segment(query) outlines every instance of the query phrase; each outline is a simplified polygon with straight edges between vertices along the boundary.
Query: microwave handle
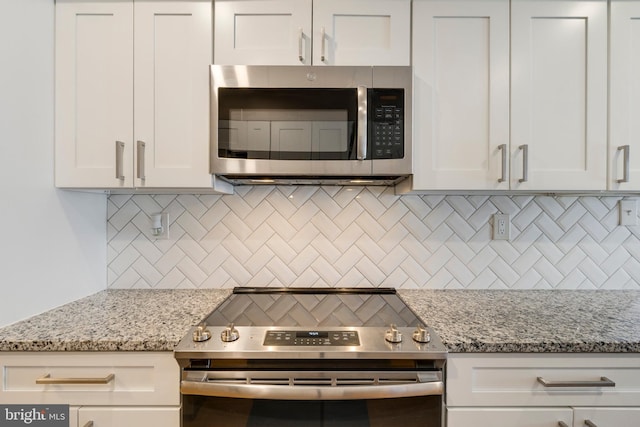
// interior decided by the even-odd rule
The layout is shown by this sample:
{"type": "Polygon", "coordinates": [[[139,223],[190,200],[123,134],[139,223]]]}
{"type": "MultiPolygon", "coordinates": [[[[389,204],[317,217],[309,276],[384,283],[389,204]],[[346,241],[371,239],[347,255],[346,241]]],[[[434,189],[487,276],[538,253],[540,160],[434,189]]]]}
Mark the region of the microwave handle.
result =
{"type": "Polygon", "coordinates": [[[367,115],[368,109],[367,100],[368,92],[366,86],[358,86],[357,91],[358,98],[357,133],[357,160],[365,160],[367,157],[367,128],[368,130],[367,115]]]}

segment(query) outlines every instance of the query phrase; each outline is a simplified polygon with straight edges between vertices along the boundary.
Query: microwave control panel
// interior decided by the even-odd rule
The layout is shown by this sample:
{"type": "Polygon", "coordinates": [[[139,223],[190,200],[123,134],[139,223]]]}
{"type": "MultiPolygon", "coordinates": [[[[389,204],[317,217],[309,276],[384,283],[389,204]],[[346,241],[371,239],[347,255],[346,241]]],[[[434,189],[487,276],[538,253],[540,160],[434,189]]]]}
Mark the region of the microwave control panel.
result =
{"type": "Polygon", "coordinates": [[[369,89],[368,103],[369,137],[369,151],[372,159],[399,159],[404,157],[404,89],[369,89]]]}

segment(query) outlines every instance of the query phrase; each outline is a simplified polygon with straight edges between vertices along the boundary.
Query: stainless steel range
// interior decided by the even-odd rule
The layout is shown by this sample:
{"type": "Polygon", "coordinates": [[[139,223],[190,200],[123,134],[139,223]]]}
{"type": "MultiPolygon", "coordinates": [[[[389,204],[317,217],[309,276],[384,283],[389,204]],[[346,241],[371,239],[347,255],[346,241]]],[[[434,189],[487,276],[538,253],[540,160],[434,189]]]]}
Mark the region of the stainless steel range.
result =
{"type": "Polygon", "coordinates": [[[389,426],[394,425],[432,427],[443,425],[442,409],[444,388],[443,369],[446,357],[446,349],[436,334],[420,320],[391,288],[360,289],[260,288],[236,288],[233,293],[198,326],[191,329],[176,348],[175,356],[182,368],[183,427],[246,426],[389,426]]]}

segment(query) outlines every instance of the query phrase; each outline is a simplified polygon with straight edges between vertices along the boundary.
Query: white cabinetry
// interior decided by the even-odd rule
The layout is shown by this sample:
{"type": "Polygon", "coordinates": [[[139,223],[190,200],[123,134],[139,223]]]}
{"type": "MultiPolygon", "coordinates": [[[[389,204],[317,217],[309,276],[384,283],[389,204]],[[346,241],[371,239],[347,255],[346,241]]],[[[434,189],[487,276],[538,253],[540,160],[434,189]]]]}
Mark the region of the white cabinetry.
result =
{"type": "Polygon", "coordinates": [[[123,427],[145,425],[168,427],[179,427],[180,418],[179,368],[171,352],[156,353],[152,352],[126,353],[43,353],[39,352],[19,353],[0,353],[0,402],[7,404],[70,404],[70,426],[82,426],[93,420],[95,427],[123,427]]]}
{"type": "Polygon", "coordinates": [[[208,91],[208,69],[212,56],[211,3],[204,0],[174,1],[141,0],[137,1],[98,1],[60,0],[56,5],[56,186],[71,188],[126,188],[141,187],[210,188],[212,184],[209,168],[208,91]]]}
{"type": "Polygon", "coordinates": [[[603,0],[486,0],[476,1],[414,0],[413,29],[413,58],[415,74],[415,148],[413,190],[428,190],[602,190],[606,189],[607,91],[607,2],[603,0]]]}
{"type": "Polygon", "coordinates": [[[216,64],[234,65],[410,65],[410,22],[411,0],[218,0],[215,3],[215,43],[214,58],[216,64]]]}
{"type": "Polygon", "coordinates": [[[640,59],[640,2],[623,0],[611,0],[610,63],[610,96],[609,185],[609,190],[640,190],[640,120],[640,59]]]}
{"type": "Polygon", "coordinates": [[[511,0],[511,140],[512,162],[511,188],[517,190],[606,190],[607,110],[607,40],[608,5],[605,0],[511,0]]]}
{"type": "Polygon", "coordinates": [[[413,17],[414,103],[415,126],[414,131],[414,188],[419,189],[446,190],[474,190],[509,189],[509,0],[413,0],[413,17]]]}
{"type": "Polygon", "coordinates": [[[511,426],[516,427],[557,427],[561,421],[568,426],[583,427],[587,419],[599,427],[640,425],[640,367],[635,354],[602,355],[598,354],[547,354],[543,355],[505,354],[478,355],[466,354],[454,354],[449,357],[447,364],[447,389],[446,400],[448,427],[460,427],[472,425],[479,427],[511,426]]]}

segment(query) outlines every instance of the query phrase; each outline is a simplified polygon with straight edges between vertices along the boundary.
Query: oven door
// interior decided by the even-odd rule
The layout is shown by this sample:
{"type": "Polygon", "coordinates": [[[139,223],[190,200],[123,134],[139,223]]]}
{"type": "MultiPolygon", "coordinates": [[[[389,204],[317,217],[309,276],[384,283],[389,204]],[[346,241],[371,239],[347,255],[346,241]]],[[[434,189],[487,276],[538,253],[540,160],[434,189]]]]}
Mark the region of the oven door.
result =
{"type": "Polygon", "coordinates": [[[184,371],[182,385],[182,427],[193,427],[306,426],[313,427],[346,426],[353,427],[409,427],[413,426],[430,427],[442,427],[443,383],[441,370],[420,371],[305,371],[184,371]]]}

